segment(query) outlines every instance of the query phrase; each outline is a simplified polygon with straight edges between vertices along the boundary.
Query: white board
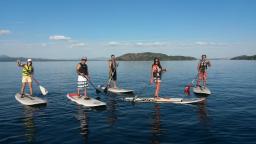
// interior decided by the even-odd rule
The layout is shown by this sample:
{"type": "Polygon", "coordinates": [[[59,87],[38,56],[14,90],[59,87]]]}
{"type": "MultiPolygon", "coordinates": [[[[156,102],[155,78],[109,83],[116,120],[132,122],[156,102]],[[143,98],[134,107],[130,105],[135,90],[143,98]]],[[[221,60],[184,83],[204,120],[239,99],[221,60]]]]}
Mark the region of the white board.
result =
{"type": "MultiPolygon", "coordinates": [[[[133,90],[126,89],[120,88],[109,88],[107,89],[109,92],[116,93],[132,93],[135,91],[133,90]]],[[[101,87],[102,90],[106,89],[105,88],[106,87],[101,87]]]]}
{"type": "Polygon", "coordinates": [[[85,96],[81,96],[81,97],[79,96],[75,93],[69,93],[68,95],[67,93],[67,98],[71,100],[72,101],[73,101],[78,104],[82,105],[86,107],[95,107],[104,106],[107,104],[104,102],[102,102],[93,98],[89,97],[91,98],[87,99],[86,98],[85,96]]]}
{"type": "Polygon", "coordinates": [[[158,99],[150,97],[146,98],[146,97],[128,97],[124,98],[125,101],[138,102],[147,102],[162,103],[169,103],[184,104],[190,104],[197,103],[201,102],[205,100],[205,98],[160,98],[158,99]]]}
{"type": "Polygon", "coordinates": [[[206,86],[205,88],[199,87],[194,87],[193,90],[194,93],[199,94],[203,94],[210,95],[211,93],[211,92],[206,86]]]}
{"type": "Polygon", "coordinates": [[[21,104],[30,106],[34,105],[38,105],[47,104],[47,101],[38,97],[34,96],[30,96],[29,94],[25,94],[22,99],[20,92],[19,94],[18,92],[15,96],[16,100],[21,103],[21,104]]]}

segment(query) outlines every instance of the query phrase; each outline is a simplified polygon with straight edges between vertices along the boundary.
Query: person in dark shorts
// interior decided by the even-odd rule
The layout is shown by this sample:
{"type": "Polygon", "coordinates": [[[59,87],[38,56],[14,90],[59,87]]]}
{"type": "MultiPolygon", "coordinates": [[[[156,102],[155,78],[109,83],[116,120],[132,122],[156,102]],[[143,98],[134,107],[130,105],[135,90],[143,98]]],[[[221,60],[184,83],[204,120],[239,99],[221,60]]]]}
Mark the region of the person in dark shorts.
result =
{"type": "Polygon", "coordinates": [[[150,83],[153,84],[153,81],[156,85],[156,87],[154,97],[158,99],[160,98],[159,96],[160,86],[162,74],[162,72],[166,71],[166,69],[163,69],[160,63],[160,59],[158,58],[154,58],[154,63],[153,61],[151,72],[151,76],[150,83]]]}
{"type": "Polygon", "coordinates": [[[116,88],[117,88],[117,81],[116,83],[117,79],[117,69],[118,65],[116,61],[115,55],[111,55],[111,58],[108,63],[109,67],[109,79],[112,80],[113,84],[113,87],[116,88]]]}

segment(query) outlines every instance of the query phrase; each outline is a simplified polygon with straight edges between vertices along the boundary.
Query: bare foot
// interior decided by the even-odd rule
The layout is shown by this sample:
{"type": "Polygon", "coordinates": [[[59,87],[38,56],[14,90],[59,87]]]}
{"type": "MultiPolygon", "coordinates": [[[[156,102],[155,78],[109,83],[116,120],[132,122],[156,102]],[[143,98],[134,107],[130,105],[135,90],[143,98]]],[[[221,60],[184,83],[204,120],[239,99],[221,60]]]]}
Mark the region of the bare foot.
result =
{"type": "Polygon", "coordinates": [[[154,96],[155,99],[160,99],[160,97],[158,96],[154,96]]]}
{"type": "Polygon", "coordinates": [[[86,95],[84,99],[86,100],[88,100],[91,99],[87,96],[86,95]]]}

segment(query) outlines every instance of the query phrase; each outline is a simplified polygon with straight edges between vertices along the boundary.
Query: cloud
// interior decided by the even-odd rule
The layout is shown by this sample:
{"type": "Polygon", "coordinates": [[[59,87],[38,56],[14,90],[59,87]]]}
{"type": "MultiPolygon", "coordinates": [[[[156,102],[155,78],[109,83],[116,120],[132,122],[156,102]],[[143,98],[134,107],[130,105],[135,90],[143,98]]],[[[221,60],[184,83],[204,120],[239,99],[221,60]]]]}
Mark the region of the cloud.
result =
{"type": "Polygon", "coordinates": [[[199,41],[194,43],[197,45],[208,45],[208,42],[199,41]]]}
{"type": "Polygon", "coordinates": [[[47,47],[47,43],[41,43],[42,48],[43,47],[47,47]]]}
{"type": "Polygon", "coordinates": [[[200,41],[198,41],[194,43],[195,45],[206,46],[221,46],[228,45],[226,43],[212,42],[200,41]]]}
{"type": "Polygon", "coordinates": [[[123,42],[114,41],[110,41],[112,42],[108,42],[107,45],[108,46],[121,46],[136,47],[136,46],[143,47],[158,47],[167,45],[167,43],[165,42],[160,42],[156,41],[152,42],[144,42],[140,41],[130,42],[129,41],[127,42],[121,41],[123,42]]]}
{"type": "Polygon", "coordinates": [[[164,42],[154,42],[150,44],[153,46],[165,46],[167,44],[164,42]]]}
{"type": "MultiPolygon", "coordinates": [[[[49,40],[56,41],[61,41],[65,42],[60,44],[63,44],[68,47],[73,48],[82,47],[86,47],[87,45],[86,43],[78,41],[70,37],[69,37],[62,35],[51,35],[50,37],[49,35],[49,40]]],[[[43,44],[41,45],[44,47],[48,46],[48,43],[47,45],[43,44]]],[[[56,43],[54,44],[58,44],[60,43],[56,43]]]]}
{"type": "Polygon", "coordinates": [[[135,45],[138,46],[144,46],[145,44],[141,42],[136,42],[135,45]]]}
{"type": "Polygon", "coordinates": [[[155,41],[156,42],[139,42],[135,43],[136,46],[149,47],[161,47],[166,45],[167,44],[163,42],[159,42],[155,41]]]}
{"type": "Polygon", "coordinates": [[[53,35],[48,37],[50,38],[48,39],[55,41],[67,41],[72,40],[70,39],[72,38],[61,35],[53,35]]]}
{"type": "Polygon", "coordinates": [[[112,41],[107,43],[109,44],[107,45],[114,46],[121,45],[121,43],[120,42],[112,41]]]}
{"type": "Polygon", "coordinates": [[[0,29],[0,36],[5,35],[7,35],[11,33],[11,31],[6,29],[0,29]]]}
{"type": "Polygon", "coordinates": [[[85,47],[87,45],[84,43],[75,43],[71,45],[72,48],[77,47],[85,47]]]}

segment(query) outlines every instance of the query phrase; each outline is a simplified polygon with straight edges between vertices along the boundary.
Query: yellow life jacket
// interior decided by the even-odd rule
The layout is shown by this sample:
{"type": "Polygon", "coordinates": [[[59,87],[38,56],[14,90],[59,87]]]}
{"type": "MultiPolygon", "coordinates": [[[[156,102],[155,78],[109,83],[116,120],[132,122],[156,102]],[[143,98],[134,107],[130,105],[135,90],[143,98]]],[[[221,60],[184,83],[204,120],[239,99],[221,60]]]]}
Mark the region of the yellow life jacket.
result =
{"type": "Polygon", "coordinates": [[[24,76],[31,76],[33,72],[33,67],[31,66],[26,65],[23,67],[22,74],[24,76]]]}

